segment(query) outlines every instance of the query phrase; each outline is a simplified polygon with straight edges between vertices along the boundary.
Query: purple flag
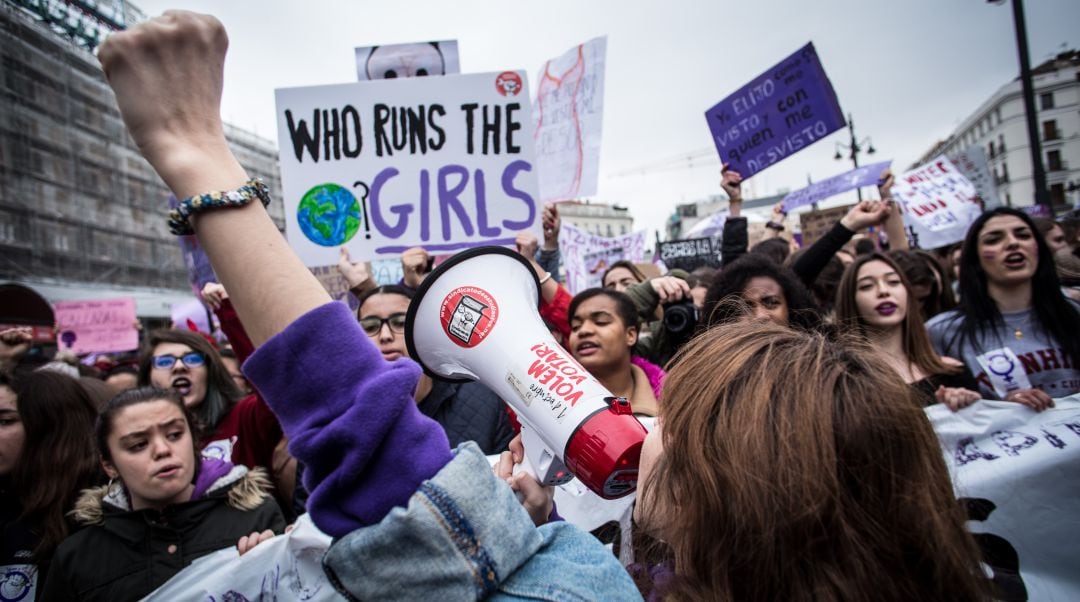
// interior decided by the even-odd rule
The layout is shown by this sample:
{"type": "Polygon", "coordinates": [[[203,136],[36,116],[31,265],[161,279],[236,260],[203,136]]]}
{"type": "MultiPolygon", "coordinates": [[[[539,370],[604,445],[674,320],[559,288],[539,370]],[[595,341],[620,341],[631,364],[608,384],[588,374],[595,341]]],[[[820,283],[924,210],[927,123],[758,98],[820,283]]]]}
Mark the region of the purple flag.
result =
{"type": "Polygon", "coordinates": [[[835,93],[812,44],[808,44],[705,112],[705,116],[722,162],[746,178],[793,154],[846,125],[835,93]]]}
{"type": "Polygon", "coordinates": [[[795,208],[813,203],[859,187],[876,185],[881,175],[891,164],[892,160],[863,166],[812,184],[804,188],[788,194],[783,201],[783,208],[785,212],[789,212],[795,208]]]}

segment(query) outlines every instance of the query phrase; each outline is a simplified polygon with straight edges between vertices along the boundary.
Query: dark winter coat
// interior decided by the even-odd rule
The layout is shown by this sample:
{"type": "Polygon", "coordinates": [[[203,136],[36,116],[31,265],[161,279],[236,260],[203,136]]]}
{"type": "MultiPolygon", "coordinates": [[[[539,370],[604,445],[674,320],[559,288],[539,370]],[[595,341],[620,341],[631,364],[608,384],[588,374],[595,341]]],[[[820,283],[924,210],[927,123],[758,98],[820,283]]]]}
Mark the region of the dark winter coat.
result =
{"type": "Polygon", "coordinates": [[[505,405],[491,389],[477,382],[457,383],[434,380],[432,390],[418,405],[420,412],[436,421],[444,428],[452,449],[464,441],[475,441],[485,454],[497,454],[506,450],[509,442],[515,435],[505,405]]]}
{"type": "Polygon", "coordinates": [[[84,491],[73,511],[77,520],[86,526],[63,542],[54,556],[41,599],[119,602],[142,599],[197,559],[218,550],[234,546],[241,536],[270,529],[279,534],[286,526],[280,510],[268,492],[271,483],[261,470],[248,471],[236,466],[228,475],[218,480],[204,496],[157,511],[150,509],[133,511],[121,487],[101,487],[84,491]]]}

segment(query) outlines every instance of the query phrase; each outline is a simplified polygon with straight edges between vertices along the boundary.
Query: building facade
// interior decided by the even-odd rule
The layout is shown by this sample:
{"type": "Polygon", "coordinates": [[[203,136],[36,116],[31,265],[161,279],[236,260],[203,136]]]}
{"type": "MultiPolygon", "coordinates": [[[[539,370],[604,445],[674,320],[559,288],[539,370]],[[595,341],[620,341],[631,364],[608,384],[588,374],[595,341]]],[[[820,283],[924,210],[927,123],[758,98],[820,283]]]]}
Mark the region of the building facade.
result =
{"type": "MultiPolygon", "coordinates": [[[[122,295],[135,296],[141,316],[160,317],[174,297],[191,298],[186,267],[177,239],[168,232],[165,219],[170,192],[136,148],[127,133],[97,60],[84,44],[68,36],[26,7],[29,0],[4,0],[0,2],[0,281],[16,281],[40,290],[50,301],[122,295]]],[[[234,152],[251,175],[263,178],[278,199],[281,190],[276,144],[230,126],[226,132],[234,152]]],[[[281,203],[272,203],[269,210],[280,230],[285,226],[281,203]]]]}
{"type": "Polygon", "coordinates": [[[558,204],[560,217],[563,223],[568,223],[587,232],[601,236],[611,237],[631,233],[633,226],[633,218],[630,214],[628,209],[620,206],[572,201],[568,201],[558,204]]]}
{"type": "MultiPolygon", "coordinates": [[[[918,161],[918,165],[942,153],[952,156],[974,146],[983,146],[997,187],[998,197],[1003,204],[1019,207],[1033,205],[1035,200],[1029,140],[1025,116],[1021,82],[1017,79],[1003,86],[960,124],[946,140],[938,143],[918,161]]],[[[1060,54],[1033,69],[1036,116],[1043,165],[1047,175],[1047,184],[1052,204],[1057,208],[1080,203],[1080,51],[1072,50],[1060,54]]]]}

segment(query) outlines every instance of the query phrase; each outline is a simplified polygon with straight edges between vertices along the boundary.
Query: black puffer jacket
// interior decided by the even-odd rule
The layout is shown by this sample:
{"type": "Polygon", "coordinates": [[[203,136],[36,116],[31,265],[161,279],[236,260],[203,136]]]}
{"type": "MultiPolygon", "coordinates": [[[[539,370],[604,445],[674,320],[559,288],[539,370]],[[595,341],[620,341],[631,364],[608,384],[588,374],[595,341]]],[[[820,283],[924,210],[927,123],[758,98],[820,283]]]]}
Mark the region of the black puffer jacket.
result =
{"type": "Polygon", "coordinates": [[[506,450],[509,442],[515,435],[505,405],[492,390],[477,382],[456,383],[434,380],[432,391],[417,405],[420,411],[440,424],[447,434],[451,448],[455,448],[462,442],[474,440],[485,454],[497,454],[506,450]]]}
{"type": "Polygon", "coordinates": [[[270,481],[261,470],[248,471],[242,467],[234,467],[231,473],[215,483],[205,495],[196,500],[170,506],[161,511],[145,509],[133,512],[122,489],[102,487],[86,490],[77,502],[74,515],[84,528],[64,541],[57,550],[40,600],[121,601],[140,599],[149,594],[198,558],[221,549],[235,546],[240,537],[269,529],[281,534],[286,524],[276,503],[268,493],[270,481]]]}

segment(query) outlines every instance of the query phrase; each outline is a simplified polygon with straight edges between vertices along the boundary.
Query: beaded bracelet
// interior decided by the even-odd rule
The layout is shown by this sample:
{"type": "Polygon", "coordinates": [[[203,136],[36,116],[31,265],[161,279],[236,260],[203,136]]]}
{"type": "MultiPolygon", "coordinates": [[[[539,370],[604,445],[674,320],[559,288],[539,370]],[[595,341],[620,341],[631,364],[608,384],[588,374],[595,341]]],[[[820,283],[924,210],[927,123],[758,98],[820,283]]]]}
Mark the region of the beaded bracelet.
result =
{"type": "Polygon", "coordinates": [[[190,216],[203,211],[227,207],[239,207],[248,204],[252,199],[257,198],[261,200],[264,206],[268,206],[270,202],[269,189],[261,179],[256,178],[249,181],[241,187],[233,190],[207,193],[186,198],[168,213],[168,227],[173,235],[190,235],[194,233],[190,223],[190,216]]]}

